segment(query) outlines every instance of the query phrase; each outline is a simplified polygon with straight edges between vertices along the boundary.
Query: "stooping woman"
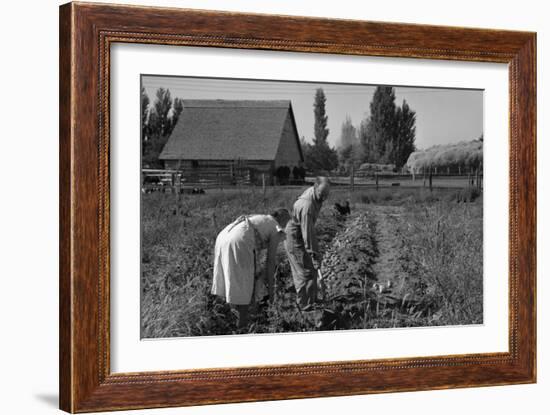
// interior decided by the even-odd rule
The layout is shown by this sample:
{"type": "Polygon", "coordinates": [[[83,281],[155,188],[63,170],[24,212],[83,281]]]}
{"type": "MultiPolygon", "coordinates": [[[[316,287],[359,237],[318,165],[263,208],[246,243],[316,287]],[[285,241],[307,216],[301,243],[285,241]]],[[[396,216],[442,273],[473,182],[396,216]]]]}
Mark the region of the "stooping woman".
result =
{"type": "Polygon", "coordinates": [[[274,276],[276,268],[276,261],[277,247],[285,238],[284,229],[290,217],[289,210],[280,208],[268,215],[257,214],[241,216],[222,230],[217,237],[215,246],[212,294],[222,297],[236,309],[238,320],[237,326],[240,330],[248,325],[249,305],[255,300],[260,300],[266,295],[266,286],[270,302],[273,298],[274,288],[274,276]],[[260,252],[265,249],[267,250],[266,268],[261,273],[258,260],[260,252]]]}

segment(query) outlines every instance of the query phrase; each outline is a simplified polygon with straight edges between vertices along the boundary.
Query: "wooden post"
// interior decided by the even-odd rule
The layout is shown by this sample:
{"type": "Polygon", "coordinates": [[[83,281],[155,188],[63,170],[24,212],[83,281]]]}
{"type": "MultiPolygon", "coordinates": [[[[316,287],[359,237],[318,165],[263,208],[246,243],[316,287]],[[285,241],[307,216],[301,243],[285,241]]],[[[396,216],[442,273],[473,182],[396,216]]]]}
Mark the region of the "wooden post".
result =
{"type": "Polygon", "coordinates": [[[481,167],[479,174],[479,189],[481,190],[483,187],[483,171],[481,167]]]}
{"type": "Polygon", "coordinates": [[[429,176],[429,188],[431,192],[433,189],[432,176],[433,176],[432,172],[433,173],[432,169],[430,167],[429,176]]]}
{"type": "Polygon", "coordinates": [[[174,173],[175,180],[174,178],[175,185],[176,201],[177,204],[179,204],[181,197],[180,191],[181,186],[181,182],[179,173],[174,173]]]}
{"type": "Polygon", "coordinates": [[[375,172],[375,176],[376,188],[377,192],[379,189],[379,181],[378,172],[375,172]]]}
{"type": "Polygon", "coordinates": [[[354,164],[352,163],[351,167],[350,178],[350,182],[351,192],[354,192],[354,164]]]}
{"type": "Polygon", "coordinates": [[[265,173],[262,173],[262,185],[263,197],[265,201],[266,195],[266,184],[265,173]]]}

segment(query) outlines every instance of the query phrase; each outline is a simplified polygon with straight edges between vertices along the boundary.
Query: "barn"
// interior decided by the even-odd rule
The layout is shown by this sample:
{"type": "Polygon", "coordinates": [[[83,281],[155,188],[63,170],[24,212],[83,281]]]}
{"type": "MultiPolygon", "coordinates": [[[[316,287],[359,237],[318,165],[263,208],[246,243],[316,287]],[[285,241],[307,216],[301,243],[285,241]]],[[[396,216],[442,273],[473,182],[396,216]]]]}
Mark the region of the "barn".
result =
{"type": "Polygon", "coordinates": [[[272,182],[274,172],[278,167],[285,166],[291,168],[303,164],[303,156],[291,103],[289,100],[184,100],[182,112],[159,157],[164,164],[165,169],[181,171],[185,179],[196,178],[218,180],[230,178],[246,178],[251,181],[265,180],[272,182]]]}

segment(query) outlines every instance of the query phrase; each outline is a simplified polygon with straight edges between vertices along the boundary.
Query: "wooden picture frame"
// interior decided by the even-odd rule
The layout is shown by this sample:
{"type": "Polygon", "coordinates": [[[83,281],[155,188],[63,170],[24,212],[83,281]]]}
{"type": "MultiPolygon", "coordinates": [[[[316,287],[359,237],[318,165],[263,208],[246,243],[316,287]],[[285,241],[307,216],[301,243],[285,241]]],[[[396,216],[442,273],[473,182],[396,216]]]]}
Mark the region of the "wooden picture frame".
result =
{"type": "Polygon", "coordinates": [[[83,412],[329,396],[527,383],[536,382],[536,33],[280,16],[98,4],[70,3],[60,7],[60,397],[60,408],[69,412],[83,412]],[[110,373],[109,298],[110,231],[109,208],[109,90],[110,46],[116,42],[304,52],[505,63],[509,65],[509,160],[510,166],[509,209],[509,352],[395,359],[293,364],[278,366],[135,373],[110,373]]]}

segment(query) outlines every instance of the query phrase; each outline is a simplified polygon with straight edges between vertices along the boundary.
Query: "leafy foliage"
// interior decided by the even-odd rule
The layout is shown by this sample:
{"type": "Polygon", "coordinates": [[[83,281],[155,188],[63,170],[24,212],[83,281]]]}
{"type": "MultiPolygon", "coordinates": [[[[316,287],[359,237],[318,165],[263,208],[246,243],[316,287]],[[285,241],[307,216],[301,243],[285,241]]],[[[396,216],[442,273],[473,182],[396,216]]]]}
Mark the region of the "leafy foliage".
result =
{"type": "Polygon", "coordinates": [[[438,203],[431,206],[417,206],[408,210],[407,223],[402,229],[403,241],[402,245],[403,255],[409,259],[408,263],[413,269],[415,275],[420,276],[425,285],[424,296],[431,296],[436,311],[435,318],[442,324],[478,324],[483,322],[483,256],[480,254],[483,250],[482,206],[478,204],[471,206],[467,204],[446,204],[438,203]]]}
{"type": "Polygon", "coordinates": [[[329,129],[327,127],[328,116],[326,114],[326,97],[323,88],[318,88],[315,95],[314,102],[314,145],[320,145],[327,142],[327,138],[329,133],[329,129]]]}
{"type": "Polygon", "coordinates": [[[338,150],[338,161],[339,171],[346,174],[350,174],[352,166],[357,169],[359,167],[363,159],[364,155],[363,147],[359,141],[357,129],[352,123],[351,119],[348,115],[342,125],[340,139],[340,146],[338,150]]]}
{"type": "Polygon", "coordinates": [[[340,141],[339,146],[341,148],[346,148],[353,145],[357,143],[358,140],[357,135],[357,131],[355,127],[352,122],[351,118],[347,115],[341,127],[340,141]]]}
{"type": "Polygon", "coordinates": [[[150,99],[146,93],[145,88],[141,87],[141,119],[142,137],[142,141],[146,140],[148,133],[148,119],[150,99]]]}
{"type": "Polygon", "coordinates": [[[152,108],[149,120],[149,126],[152,132],[161,136],[170,135],[172,124],[169,118],[170,111],[172,108],[172,100],[170,91],[167,89],[159,88],[156,93],[156,97],[152,108]]]}
{"type": "Polygon", "coordinates": [[[415,141],[416,129],[415,125],[416,119],[416,113],[409,107],[408,103],[404,100],[401,107],[396,107],[396,131],[392,147],[392,152],[390,156],[390,160],[396,167],[398,169],[405,165],[409,156],[415,149],[415,141]]]}
{"type": "Polygon", "coordinates": [[[363,144],[369,150],[366,161],[382,163],[389,163],[393,149],[393,142],[396,131],[396,117],[395,94],[392,87],[382,86],[378,86],[375,91],[373,98],[370,104],[370,115],[368,120],[368,124],[364,127],[362,136],[363,144]]]}
{"type": "Polygon", "coordinates": [[[338,165],[338,154],[336,150],[330,147],[328,143],[312,144],[308,143],[302,137],[301,142],[302,150],[304,157],[304,164],[306,169],[311,172],[318,173],[324,173],[335,169],[338,165]]]}
{"type": "MultiPolygon", "coordinates": [[[[483,273],[482,207],[480,203],[456,203],[455,191],[408,189],[357,192],[351,196],[352,214],[348,219],[333,214],[329,206],[347,196],[345,191],[335,188],[324,205],[316,227],[323,259],[321,272],[328,278],[325,308],[315,312],[315,318],[309,318],[295,308],[295,291],[289,266],[283,246],[279,246],[276,278],[275,301],[270,305],[262,303],[251,306],[251,321],[246,333],[272,333],[352,328],[397,327],[477,323],[482,321],[483,273]],[[395,243],[395,252],[389,255],[404,276],[391,295],[379,294],[373,287],[374,283],[383,282],[375,272],[380,255],[388,250],[380,248],[380,212],[388,213],[388,206],[393,206],[396,233],[389,236],[395,243]],[[400,301],[391,300],[396,295],[400,301]]],[[[230,307],[222,300],[211,295],[213,249],[216,236],[223,227],[241,214],[268,212],[278,206],[291,206],[303,188],[271,189],[264,198],[261,189],[211,191],[203,195],[186,196],[158,193],[144,195],[142,205],[142,223],[141,328],[143,337],[195,336],[236,333],[236,319],[230,307]]]]}
{"type": "Polygon", "coordinates": [[[329,132],[327,125],[328,118],[325,107],[326,101],[326,97],[322,88],[318,88],[314,98],[314,138],[312,144],[306,142],[304,138],[301,139],[302,150],[304,155],[305,168],[310,171],[315,172],[325,172],[333,170],[338,166],[338,158],[337,151],[329,145],[327,139],[329,132]]]}
{"type": "Polygon", "coordinates": [[[389,163],[400,169],[406,162],[410,154],[415,148],[414,144],[416,132],[416,114],[404,99],[401,107],[396,106],[394,88],[385,86],[377,86],[370,107],[370,116],[362,122],[359,129],[359,138],[364,150],[364,162],[385,164],[389,163]]]}
{"type": "Polygon", "coordinates": [[[174,100],[172,117],[171,118],[171,126],[170,133],[171,133],[176,125],[183,110],[183,99],[177,98],[177,96],[174,100]]]}
{"type": "Polygon", "coordinates": [[[142,164],[144,167],[157,168],[162,168],[163,166],[158,157],[175,126],[183,110],[183,100],[179,98],[172,100],[170,91],[168,89],[160,88],[156,91],[155,100],[152,106],[144,88],[142,86],[141,91],[141,112],[142,134],[142,164]]]}

